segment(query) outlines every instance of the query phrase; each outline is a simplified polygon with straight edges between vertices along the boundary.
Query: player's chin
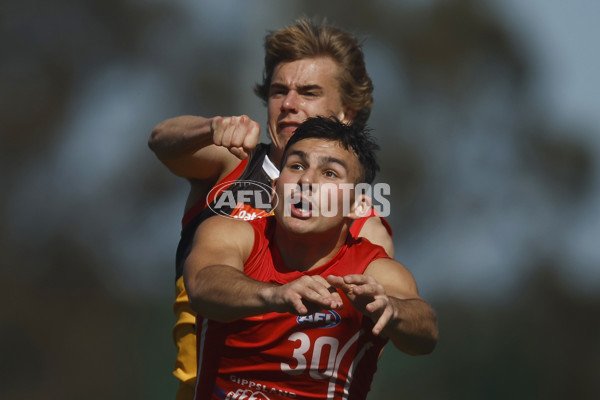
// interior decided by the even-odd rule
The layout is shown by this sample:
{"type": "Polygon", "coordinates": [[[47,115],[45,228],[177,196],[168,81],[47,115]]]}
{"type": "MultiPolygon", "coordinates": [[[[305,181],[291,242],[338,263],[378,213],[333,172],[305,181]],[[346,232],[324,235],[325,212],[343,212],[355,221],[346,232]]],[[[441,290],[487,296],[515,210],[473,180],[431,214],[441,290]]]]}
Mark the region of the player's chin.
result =
{"type": "Polygon", "coordinates": [[[287,231],[296,234],[309,234],[314,232],[314,223],[310,219],[306,219],[296,218],[292,216],[284,216],[281,220],[282,224],[287,231]]]}

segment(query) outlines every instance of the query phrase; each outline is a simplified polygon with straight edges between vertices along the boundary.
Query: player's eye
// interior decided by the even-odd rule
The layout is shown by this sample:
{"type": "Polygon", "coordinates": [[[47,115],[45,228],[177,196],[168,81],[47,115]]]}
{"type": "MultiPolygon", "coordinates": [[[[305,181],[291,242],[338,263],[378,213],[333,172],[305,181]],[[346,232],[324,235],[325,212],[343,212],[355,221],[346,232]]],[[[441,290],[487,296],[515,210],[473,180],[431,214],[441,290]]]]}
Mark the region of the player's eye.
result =
{"type": "Polygon", "coordinates": [[[321,96],[322,92],[323,91],[316,89],[318,90],[305,90],[301,91],[301,95],[302,95],[305,97],[317,97],[321,96]]]}
{"type": "Polygon", "coordinates": [[[324,175],[329,178],[337,178],[338,176],[339,175],[335,172],[330,170],[326,171],[325,171],[324,175]]]}
{"type": "Polygon", "coordinates": [[[276,96],[283,96],[287,94],[287,90],[283,88],[272,88],[269,93],[269,94],[271,97],[276,96]]]}

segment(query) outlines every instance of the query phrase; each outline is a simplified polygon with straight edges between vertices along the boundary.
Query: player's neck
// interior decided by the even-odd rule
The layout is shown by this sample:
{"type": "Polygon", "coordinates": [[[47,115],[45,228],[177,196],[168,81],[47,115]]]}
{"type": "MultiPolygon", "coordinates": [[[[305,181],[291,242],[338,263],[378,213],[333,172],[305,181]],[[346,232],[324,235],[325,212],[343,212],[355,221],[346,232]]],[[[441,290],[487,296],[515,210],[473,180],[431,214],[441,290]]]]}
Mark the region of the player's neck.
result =
{"type": "Polygon", "coordinates": [[[269,146],[268,157],[272,163],[273,164],[279,169],[280,167],[282,156],[281,151],[278,151],[276,147],[271,143],[269,146]]]}
{"type": "Polygon", "coordinates": [[[313,233],[300,235],[291,233],[281,229],[274,236],[275,240],[275,244],[286,267],[293,270],[306,271],[323,265],[336,256],[345,243],[347,238],[349,227],[345,223],[342,228],[339,227],[333,232],[328,231],[317,234],[313,233]]]}

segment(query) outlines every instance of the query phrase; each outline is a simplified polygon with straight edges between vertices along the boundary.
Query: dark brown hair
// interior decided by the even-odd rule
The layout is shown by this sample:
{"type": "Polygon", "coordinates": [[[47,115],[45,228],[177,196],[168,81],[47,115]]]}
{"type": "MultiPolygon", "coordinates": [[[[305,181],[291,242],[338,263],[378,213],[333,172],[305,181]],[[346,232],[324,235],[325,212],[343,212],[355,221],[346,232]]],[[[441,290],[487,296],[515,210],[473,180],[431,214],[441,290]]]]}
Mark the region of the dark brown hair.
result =
{"type": "Polygon", "coordinates": [[[322,139],[337,142],[345,149],[351,152],[354,152],[358,159],[361,167],[361,172],[358,183],[372,183],[379,169],[375,153],[379,148],[370,132],[370,129],[359,124],[345,124],[341,122],[335,117],[326,118],[324,117],[313,117],[306,120],[297,128],[294,134],[289,140],[285,148],[280,169],[285,165],[289,149],[296,143],[302,140],[313,138],[322,139]]]}

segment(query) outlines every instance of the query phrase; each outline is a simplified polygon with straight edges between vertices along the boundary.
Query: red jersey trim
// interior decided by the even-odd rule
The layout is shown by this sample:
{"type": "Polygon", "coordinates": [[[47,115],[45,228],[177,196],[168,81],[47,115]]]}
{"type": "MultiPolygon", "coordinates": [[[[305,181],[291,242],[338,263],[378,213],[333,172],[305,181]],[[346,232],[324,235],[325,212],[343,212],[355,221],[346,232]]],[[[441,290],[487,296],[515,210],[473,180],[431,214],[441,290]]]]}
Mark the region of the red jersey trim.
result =
{"type": "MultiPolygon", "coordinates": [[[[199,201],[190,208],[184,215],[182,219],[182,227],[184,227],[209,204],[213,202],[217,194],[222,192],[218,190],[210,192],[208,197],[203,199],[199,201]]],[[[232,171],[214,185],[212,186],[214,187],[224,182],[237,180],[240,177],[248,163],[249,158],[244,159],[232,171]]]]}
{"type": "Polygon", "coordinates": [[[362,229],[368,218],[373,217],[379,217],[382,223],[386,229],[391,238],[393,234],[391,227],[387,220],[380,216],[380,214],[372,207],[369,214],[364,217],[354,221],[350,228],[350,233],[353,237],[358,238],[359,234],[362,229]]]}

